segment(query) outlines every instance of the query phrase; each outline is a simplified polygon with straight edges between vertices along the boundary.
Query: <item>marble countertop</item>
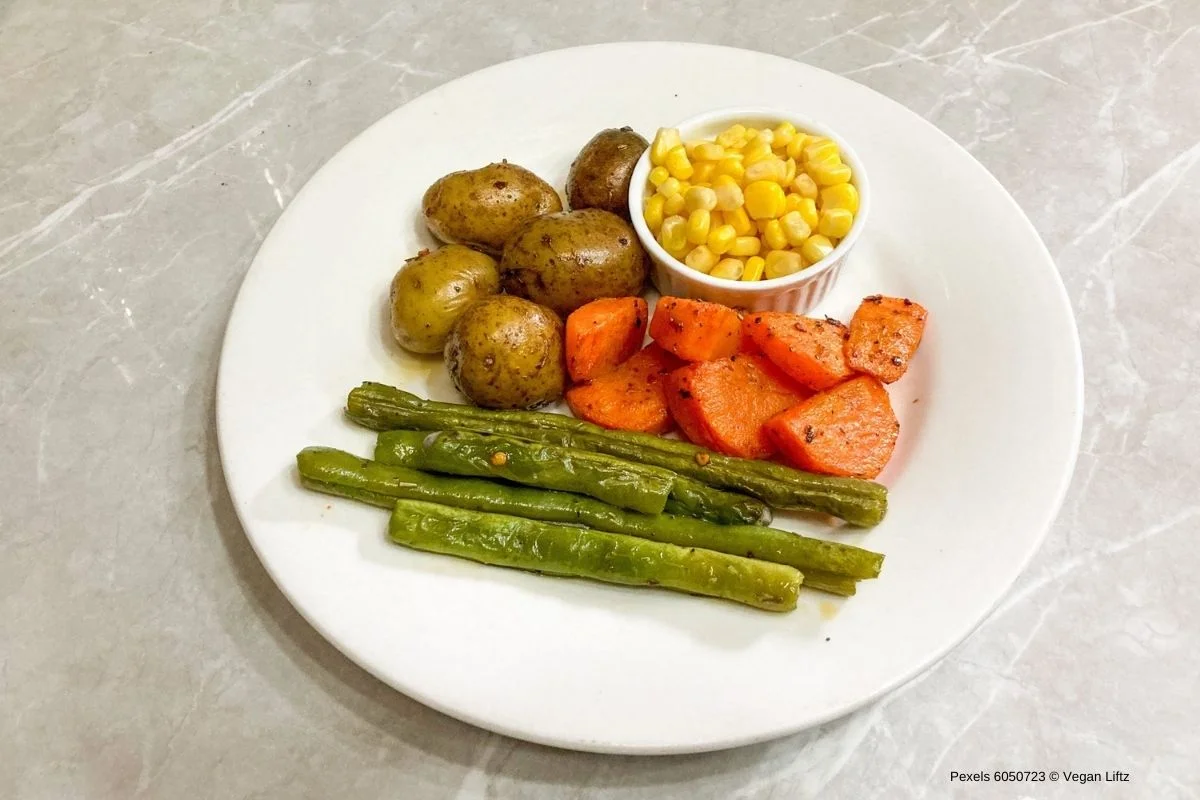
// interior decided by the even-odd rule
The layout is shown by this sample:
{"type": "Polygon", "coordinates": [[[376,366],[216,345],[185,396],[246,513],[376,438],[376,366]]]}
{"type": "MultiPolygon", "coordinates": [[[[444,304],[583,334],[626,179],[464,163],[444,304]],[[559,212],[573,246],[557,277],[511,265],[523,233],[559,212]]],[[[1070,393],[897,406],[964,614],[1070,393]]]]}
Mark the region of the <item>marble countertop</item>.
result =
{"type": "Polygon", "coordinates": [[[0,796],[7,798],[323,798],[327,797],[482,798],[1195,798],[1200,796],[1200,661],[1200,439],[1200,256],[1200,116],[1194,82],[1200,71],[1200,3],[1177,0],[1015,0],[706,4],[685,0],[566,5],[533,13],[526,2],[430,3],[219,0],[134,0],[71,4],[0,0],[0,486],[0,796]],[[373,120],[434,86],[479,68],[536,51],[615,39],[690,39],[763,50],[811,63],[870,85],[931,120],[979,158],[1024,206],[1058,262],[1079,321],[1086,368],[1086,422],[1074,485],[1044,548],[993,617],[937,667],[879,703],[822,728],[771,743],[705,756],[636,759],[565,753],[488,734],[440,715],[386,688],[340,655],[298,616],[261,568],[236,519],[223,482],[214,433],[213,397],[218,348],[235,291],[266,231],[315,169],[373,120]],[[952,784],[949,773],[996,769],[1129,772],[1128,783],[952,784]]]}

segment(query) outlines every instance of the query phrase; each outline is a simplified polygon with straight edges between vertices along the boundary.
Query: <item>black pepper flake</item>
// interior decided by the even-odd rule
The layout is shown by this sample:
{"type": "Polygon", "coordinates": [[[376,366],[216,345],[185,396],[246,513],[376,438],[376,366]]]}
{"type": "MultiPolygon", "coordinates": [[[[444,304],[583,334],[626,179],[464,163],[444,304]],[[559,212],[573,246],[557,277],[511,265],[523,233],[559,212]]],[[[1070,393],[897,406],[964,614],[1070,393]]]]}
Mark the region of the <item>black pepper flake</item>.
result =
{"type": "Polygon", "coordinates": [[[891,359],[891,363],[896,366],[902,366],[903,360],[898,356],[893,356],[891,359]]]}
{"type": "Polygon", "coordinates": [[[903,304],[906,306],[910,306],[913,304],[911,300],[906,298],[904,299],[903,300],[903,304]]]}
{"type": "Polygon", "coordinates": [[[684,389],[679,389],[679,396],[683,399],[689,399],[692,397],[692,393],[688,390],[684,389]]]}
{"type": "Polygon", "coordinates": [[[500,190],[505,189],[507,185],[506,181],[498,180],[493,183],[494,188],[500,190]]]}
{"type": "Polygon", "coordinates": [[[804,435],[805,442],[810,444],[814,441],[815,437],[815,431],[813,426],[809,425],[805,427],[804,435]]]}
{"type": "Polygon", "coordinates": [[[880,304],[882,300],[882,295],[876,294],[864,298],[864,302],[868,302],[876,304],[880,304]]]}
{"type": "Polygon", "coordinates": [[[646,582],[648,586],[655,586],[659,585],[659,581],[655,579],[651,578],[652,579],[647,579],[647,582],[646,582]]]}
{"type": "Polygon", "coordinates": [[[825,637],[825,641],[828,642],[831,640],[831,637],[827,637],[829,636],[825,637]]]}

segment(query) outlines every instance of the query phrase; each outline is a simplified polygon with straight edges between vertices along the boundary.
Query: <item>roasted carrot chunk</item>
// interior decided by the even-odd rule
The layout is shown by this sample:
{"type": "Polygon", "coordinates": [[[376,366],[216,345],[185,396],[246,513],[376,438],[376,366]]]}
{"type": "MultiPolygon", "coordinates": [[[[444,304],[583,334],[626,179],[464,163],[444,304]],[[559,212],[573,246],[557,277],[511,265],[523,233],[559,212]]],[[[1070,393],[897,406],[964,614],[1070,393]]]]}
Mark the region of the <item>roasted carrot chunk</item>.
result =
{"type": "Polygon", "coordinates": [[[667,385],[667,402],[677,424],[692,442],[726,454],[746,458],[764,458],[775,452],[775,447],[763,430],[764,423],[780,412],[800,402],[807,394],[763,356],[742,354],[719,360],[689,364],[673,372],[667,385]]]}
{"type": "Polygon", "coordinates": [[[618,367],[586,383],[568,389],[565,396],[570,409],[578,417],[610,429],[656,433],[664,433],[673,426],[666,399],[665,380],[671,372],[681,366],[681,361],[653,344],[635,354],[618,367]]]}
{"type": "Polygon", "coordinates": [[[899,423],[891,407],[886,388],[872,376],[860,376],[813,396],[766,422],[765,429],[787,461],[804,470],[838,476],[873,478],[880,473],[891,457],[899,431],[899,423]]]}
{"type": "Polygon", "coordinates": [[[864,299],[852,318],[849,328],[850,335],[845,344],[846,361],[853,370],[872,375],[885,383],[893,383],[904,374],[921,341],[927,316],[926,308],[908,299],[874,295],[864,299]]]}
{"type": "Polygon", "coordinates": [[[782,312],[756,312],[747,315],[743,321],[743,331],[769,359],[799,384],[814,391],[823,391],[851,377],[852,372],[846,362],[844,351],[844,341],[847,331],[845,324],[831,318],[818,319],[782,312]]]}
{"type": "Polygon", "coordinates": [[[736,312],[720,304],[664,296],[658,302],[650,326],[650,335],[662,348],[687,361],[704,361],[728,357],[737,351],[740,339],[740,321],[736,312]]]}
{"type": "Polygon", "coordinates": [[[601,298],[584,305],[568,315],[565,327],[565,348],[568,372],[573,381],[586,381],[610,371],[629,358],[641,348],[645,336],[648,310],[646,301],[640,297],[601,298]]]}

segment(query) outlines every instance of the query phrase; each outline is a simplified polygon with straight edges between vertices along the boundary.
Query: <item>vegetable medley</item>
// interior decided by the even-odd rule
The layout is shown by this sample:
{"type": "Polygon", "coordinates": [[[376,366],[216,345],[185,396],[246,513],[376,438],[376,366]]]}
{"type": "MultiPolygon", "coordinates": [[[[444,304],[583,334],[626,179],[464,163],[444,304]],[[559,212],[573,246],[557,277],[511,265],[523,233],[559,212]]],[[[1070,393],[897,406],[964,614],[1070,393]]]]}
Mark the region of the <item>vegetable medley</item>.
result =
{"type": "Polygon", "coordinates": [[[384,384],[366,383],[348,392],[347,418],[379,433],[371,459],[324,447],[308,447],[296,456],[300,482],[310,489],[391,509],[390,539],[406,547],[551,575],[671,589],[774,611],[793,609],[801,587],[847,597],[882,571],[884,556],[867,549],[770,528],[774,510],[797,510],[866,529],[883,521],[888,490],[874,481],[889,461],[900,431],[885,385],[902,378],[922,339],[927,311],[909,298],[867,296],[848,322],[781,312],[749,312],[695,299],[662,296],[652,308],[643,295],[648,257],[628,220],[641,212],[663,247],[691,268],[735,281],[790,275],[824,258],[851,229],[859,203],[853,175],[833,142],[784,124],[762,131],[735,125],[713,140],[683,143],[674,129],[660,129],[652,144],[627,127],[603,130],[584,146],[567,176],[568,211],[547,181],[509,161],[445,175],[426,190],[421,209],[428,228],[444,244],[408,259],[391,283],[392,331],[399,347],[414,353],[439,353],[465,403],[434,402],[384,384]],[[633,167],[648,149],[653,166],[645,208],[629,209],[627,198],[633,167]],[[563,398],[573,415],[534,410],[563,398]]]}

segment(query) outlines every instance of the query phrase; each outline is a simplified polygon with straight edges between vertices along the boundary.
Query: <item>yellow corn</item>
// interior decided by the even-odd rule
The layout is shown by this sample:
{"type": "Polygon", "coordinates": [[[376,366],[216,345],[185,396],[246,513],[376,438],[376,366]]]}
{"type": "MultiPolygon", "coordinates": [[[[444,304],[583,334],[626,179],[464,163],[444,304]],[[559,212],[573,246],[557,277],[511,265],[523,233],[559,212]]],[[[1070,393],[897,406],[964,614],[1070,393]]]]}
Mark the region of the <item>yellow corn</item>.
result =
{"type": "Polygon", "coordinates": [[[785,179],[787,167],[785,163],[779,158],[772,156],[749,164],[746,168],[744,178],[746,184],[762,180],[771,180],[781,184],[786,183],[785,179]]]}
{"type": "Polygon", "coordinates": [[[818,186],[811,176],[803,172],[795,176],[790,185],[791,190],[803,197],[815,200],[818,196],[818,186]]]}
{"type": "Polygon", "coordinates": [[[711,219],[708,209],[698,209],[691,212],[687,218],[686,231],[686,238],[689,243],[698,245],[706,243],[711,225],[711,219]]]}
{"type": "Polygon", "coordinates": [[[657,186],[657,193],[666,197],[670,197],[681,192],[681,182],[676,178],[672,177],[668,177],[657,186]]]}
{"type": "Polygon", "coordinates": [[[659,128],[650,147],[650,159],[652,164],[656,166],[665,164],[667,154],[676,147],[681,146],[682,142],[678,129],[670,128],[659,128]]]}
{"type": "Polygon", "coordinates": [[[733,226],[728,224],[711,227],[706,243],[708,248],[716,255],[720,255],[724,254],[730,250],[736,240],[737,236],[736,232],[733,226]]]}
{"type": "Polygon", "coordinates": [[[793,251],[776,249],[769,252],[765,258],[764,269],[765,277],[769,279],[783,277],[800,271],[805,267],[804,262],[800,254],[793,251]]]}
{"type": "Polygon", "coordinates": [[[741,260],[734,258],[726,258],[719,261],[709,274],[713,277],[731,280],[739,280],[743,274],[745,266],[741,260]]]}
{"type": "Polygon", "coordinates": [[[811,228],[816,228],[819,222],[819,216],[816,204],[814,200],[810,198],[803,198],[798,209],[797,209],[805,223],[811,228]]]}
{"type": "Polygon", "coordinates": [[[800,195],[792,192],[785,195],[785,214],[792,211],[798,211],[803,199],[800,195]]]}
{"type": "Polygon", "coordinates": [[[850,183],[840,183],[821,190],[820,195],[822,209],[839,208],[844,208],[852,214],[857,214],[859,207],[859,197],[856,187],[850,183]]]}
{"type": "Polygon", "coordinates": [[[785,176],[782,182],[785,186],[790,185],[796,177],[797,171],[797,164],[794,158],[788,158],[785,163],[785,176]]]}
{"type": "Polygon", "coordinates": [[[693,155],[696,159],[704,161],[718,161],[724,157],[725,153],[725,149],[722,145],[715,142],[709,142],[705,141],[698,144],[695,148],[693,155]]]}
{"type": "Polygon", "coordinates": [[[750,217],[756,220],[770,218],[776,218],[782,214],[785,203],[785,195],[782,187],[774,181],[759,180],[748,184],[744,190],[745,207],[750,217]]]}
{"type": "Polygon", "coordinates": [[[644,218],[651,231],[657,233],[663,223],[664,217],[664,209],[666,198],[659,194],[655,194],[649,198],[646,202],[644,210],[644,218]]]}
{"type": "Polygon", "coordinates": [[[853,174],[850,167],[839,161],[835,162],[818,162],[806,164],[806,170],[819,186],[825,187],[848,182],[853,174]]]}
{"type": "Polygon", "coordinates": [[[716,197],[716,208],[722,211],[729,211],[741,207],[744,202],[743,191],[735,179],[727,175],[720,175],[714,180],[712,189],[716,197]]]}
{"type": "Polygon", "coordinates": [[[803,149],[802,153],[804,164],[837,160],[840,163],[840,153],[836,143],[825,137],[815,137],[809,141],[803,149]]]}
{"type": "Polygon", "coordinates": [[[745,263],[745,267],[741,277],[741,281],[756,281],[762,278],[765,265],[765,259],[758,256],[754,256],[747,259],[745,263]]]}
{"type": "Polygon", "coordinates": [[[710,212],[710,230],[718,228],[725,223],[724,217],[722,211],[714,210],[710,212]]]}
{"type": "Polygon", "coordinates": [[[761,240],[755,236],[737,236],[728,250],[729,255],[741,257],[757,255],[761,248],[761,240]]]}
{"type": "Polygon", "coordinates": [[[701,244],[688,252],[685,258],[685,264],[691,268],[703,273],[707,273],[711,271],[717,263],[718,257],[705,245],[701,244]]]}
{"type": "Polygon", "coordinates": [[[743,166],[748,167],[754,163],[761,160],[772,157],[773,153],[769,144],[757,139],[743,148],[743,166]]]}
{"type": "Polygon", "coordinates": [[[736,208],[724,212],[725,222],[733,227],[738,236],[750,235],[757,232],[755,224],[749,217],[744,207],[740,205],[736,208]]]}
{"type": "Polygon", "coordinates": [[[672,176],[682,180],[690,179],[694,171],[694,169],[683,146],[677,146],[668,152],[664,159],[664,164],[672,176]]]}
{"type": "Polygon", "coordinates": [[[808,239],[812,232],[811,228],[803,219],[798,210],[785,213],[779,220],[780,225],[788,244],[794,247],[798,247],[808,239]]]}
{"type": "Polygon", "coordinates": [[[820,213],[817,229],[818,233],[829,238],[842,238],[846,236],[853,223],[853,214],[846,208],[823,208],[820,213]]]}
{"type": "Polygon", "coordinates": [[[648,182],[656,188],[669,178],[669,172],[665,167],[657,166],[650,170],[648,177],[648,182]]]}
{"type": "Polygon", "coordinates": [[[767,222],[762,234],[762,240],[768,247],[774,250],[781,250],[787,247],[789,243],[779,220],[773,219],[767,222]]]}
{"type": "Polygon", "coordinates": [[[731,126],[716,137],[716,143],[725,148],[741,148],[746,142],[746,127],[739,123],[731,126]]]}
{"type": "Polygon", "coordinates": [[[691,158],[695,158],[695,151],[698,146],[704,142],[704,140],[690,140],[683,143],[686,154],[691,158]]]}
{"type": "Polygon", "coordinates": [[[758,131],[756,139],[772,147],[774,146],[774,134],[772,130],[768,128],[764,128],[758,131]]]}
{"type": "Polygon", "coordinates": [[[773,147],[777,149],[787,147],[795,136],[798,131],[793,124],[785,121],[778,124],[773,131],[773,147]]]}
{"type": "Polygon", "coordinates": [[[766,232],[768,224],[774,220],[772,219],[763,219],[755,221],[757,231],[760,236],[766,232]]]}
{"type": "Polygon", "coordinates": [[[706,184],[710,182],[715,173],[717,163],[705,161],[701,161],[693,165],[693,174],[691,179],[692,183],[699,184],[706,184]]]}
{"type": "Polygon", "coordinates": [[[728,176],[736,180],[740,180],[744,177],[745,169],[742,154],[738,153],[736,158],[732,156],[728,155],[717,164],[715,172],[715,177],[728,176]]]}
{"type": "Polygon", "coordinates": [[[686,228],[687,222],[682,216],[676,215],[664,217],[659,233],[659,240],[665,249],[673,254],[687,246],[686,228]]]}
{"type": "Polygon", "coordinates": [[[664,206],[664,212],[665,216],[678,215],[684,210],[685,202],[685,195],[682,193],[677,193],[666,198],[664,206]]]}
{"type": "Polygon", "coordinates": [[[803,150],[812,137],[806,134],[797,132],[793,137],[786,147],[786,156],[801,161],[803,150]]]}
{"type": "Polygon", "coordinates": [[[833,245],[826,236],[818,234],[810,237],[800,248],[800,254],[808,265],[818,262],[829,254],[833,249],[833,245]]]}
{"type": "Polygon", "coordinates": [[[694,186],[689,188],[685,195],[685,208],[689,213],[701,209],[709,211],[717,207],[717,194],[713,189],[706,187],[694,186]]]}

